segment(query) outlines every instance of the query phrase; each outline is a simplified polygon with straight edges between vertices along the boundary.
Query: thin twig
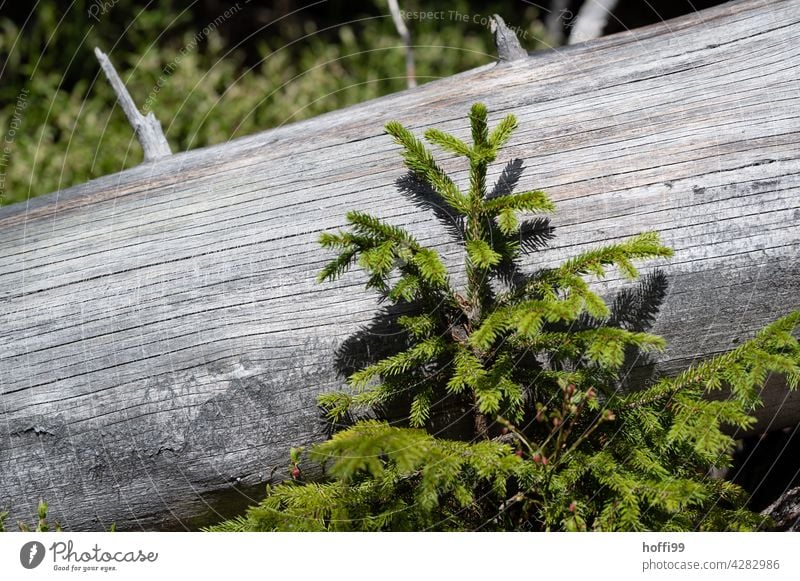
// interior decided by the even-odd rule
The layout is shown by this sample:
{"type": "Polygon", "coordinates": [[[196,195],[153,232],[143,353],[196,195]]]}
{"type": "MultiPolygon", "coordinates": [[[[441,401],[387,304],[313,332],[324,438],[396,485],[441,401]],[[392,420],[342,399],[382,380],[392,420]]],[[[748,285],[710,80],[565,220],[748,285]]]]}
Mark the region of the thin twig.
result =
{"type": "Polygon", "coordinates": [[[411,34],[404,21],[397,0],[387,0],[394,24],[406,47],[406,69],[407,85],[409,89],[417,86],[415,70],[415,65],[411,40],[411,34]]]}

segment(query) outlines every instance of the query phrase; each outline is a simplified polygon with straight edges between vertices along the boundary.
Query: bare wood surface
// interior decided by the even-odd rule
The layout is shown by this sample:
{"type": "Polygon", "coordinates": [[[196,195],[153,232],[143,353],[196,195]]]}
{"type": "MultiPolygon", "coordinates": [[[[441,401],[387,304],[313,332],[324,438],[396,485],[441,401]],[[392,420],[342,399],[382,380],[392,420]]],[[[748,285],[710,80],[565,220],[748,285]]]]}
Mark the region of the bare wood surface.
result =
{"type": "MultiPolygon", "coordinates": [[[[800,0],[753,1],[731,3],[660,25],[469,72],[323,116],[212,147],[174,155],[22,204],[0,208],[0,506],[11,510],[11,519],[31,517],[41,496],[67,529],[182,527],[251,499],[245,493],[287,470],[288,448],[325,437],[315,404],[316,395],[342,385],[333,370],[333,349],[375,315],[377,304],[356,273],[335,284],[316,285],[313,278],[330,256],[315,243],[320,231],[342,227],[347,209],[368,210],[407,227],[458,265],[461,249],[444,241],[444,229],[428,214],[398,195],[394,182],[404,174],[397,148],[381,129],[390,118],[399,120],[418,134],[432,125],[466,138],[468,106],[479,100],[488,104],[492,124],[509,112],[518,115],[520,128],[493,171],[496,178],[505,162],[517,158],[526,164],[518,188],[546,190],[557,203],[553,249],[533,256],[529,265],[550,266],[577,252],[647,230],[658,230],[677,255],[661,265],[669,280],[668,295],[653,330],[670,341],[660,367],[672,372],[701,357],[727,350],[775,318],[800,307],[800,197],[800,45],[800,0]]],[[[763,427],[786,425],[800,419],[798,397],[785,398],[778,381],[767,394],[763,427]]],[[[463,182],[467,168],[447,158],[442,164],[463,182]]],[[[610,292],[623,284],[614,274],[601,286],[610,292]]]]}

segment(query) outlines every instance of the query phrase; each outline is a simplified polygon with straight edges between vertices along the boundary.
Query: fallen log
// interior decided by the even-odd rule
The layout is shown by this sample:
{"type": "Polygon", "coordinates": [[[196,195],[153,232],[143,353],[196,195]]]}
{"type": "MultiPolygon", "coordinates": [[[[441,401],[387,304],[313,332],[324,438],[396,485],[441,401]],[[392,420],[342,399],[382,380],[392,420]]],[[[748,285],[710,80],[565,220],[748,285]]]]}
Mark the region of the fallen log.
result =
{"type": "Polygon", "coordinates": [[[800,486],[786,491],[771,505],[761,513],[768,516],[773,520],[775,530],[796,532],[800,530],[800,486]]]}
{"type": "MultiPolygon", "coordinates": [[[[374,316],[377,305],[355,272],[336,284],[315,285],[314,277],[330,256],[315,243],[320,231],[342,227],[347,209],[369,210],[409,229],[456,265],[461,255],[431,215],[397,194],[396,181],[404,175],[397,149],[381,128],[395,118],[418,134],[431,125],[466,137],[465,114],[475,100],[488,104],[492,123],[507,113],[516,113],[521,126],[494,172],[516,158],[525,162],[518,189],[545,189],[557,204],[551,248],[533,257],[531,265],[550,266],[583,249],[654,229],[677,254],[661,265],[669,286],[653,331],[667,337],[670,347],[657,364],[666,373],[732,347],[775,318],[800,307],[800,206],[800,86],[799,75],[800,0],[767,3],[751,0],[727,4],[659,25],[475,70],[357,106],[220,145],[161,158],[121,173],[0,210],[0,414],[0,507],[11,511],[10,520],[32,517],[39,497],[50,502],[50,516],[69,530],[184,528],[244,506],[271,476],[286,473],[288,447],[319,441],[326,431],[314,401],[318,394],[341,386],[333,351],[374,316]]],[[[761,414],[764,428],[800,422],[800,398],[786,397],[779,378],[773,378],[761,414]]],[[[445,159],[444,168],[462,180],[466,169],[445,159]]],[[[623,283],[612,275],[600,287],[611,293],[623,283]]]]}

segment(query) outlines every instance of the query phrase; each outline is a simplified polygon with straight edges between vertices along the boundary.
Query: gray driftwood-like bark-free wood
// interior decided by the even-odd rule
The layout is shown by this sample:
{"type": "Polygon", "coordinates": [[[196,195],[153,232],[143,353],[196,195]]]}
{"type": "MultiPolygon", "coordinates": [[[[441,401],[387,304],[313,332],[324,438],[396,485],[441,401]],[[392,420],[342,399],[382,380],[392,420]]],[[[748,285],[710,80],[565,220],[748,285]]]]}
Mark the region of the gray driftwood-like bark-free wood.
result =
{"type": "Polygon", "coordinates": [[[502,62],[526,58],[528,57],[528,53],[521,45],[515,33],[507,27],[503,19],[496,14],[491,17],[490,25],[490,29],[494,37],[498,60],[502,62]]]}
{"type": "MultiPolygon", "coordinates": [[[[397,194],[395,182],[405,174],[396,145],[383,132],[383,123],[396,118],[418,134],[432,125],[467,138],[467,109],[478,100],[489,105],[492,124],[509,112],[518,116],[520,128],[493,169],[495,178],[509,159],[522,159],[525,167],[517,189],[545,189],[557,203],[553,248],[530,258],[529,266],[550,266],[575,253],[647,230],[657,230],[676,251],[674,259],[644,266],[664,268],[670,286],[654,330],[670,341],[659,365],[668,372],[732,347],[774,319],[800,306],[800,44],[800,0],[736,2],[658,25],[497,66],[487,66],[391,96],[217,146],[175,155],[0,211],[0,506],[11,510],[11,519],[32,518],[40,496],[67,529],[180,528],[250,500],[249,489],[287,471],[288,448],[325,437],[314,398],[343,384],[334,371],[334,349],[376,314],[375,296],[362,290],[364,277],[356,271],[335,284],[315,285],[314,277],[330,256],[315,243],[320,232],[343,226],[347,209],[367,210],[407,227],[456,265],[462,255],[432,216],[397,194]]],[[[800,405],[773,383],[762,416],[765,429],[799,421],[800,405]]],[[[463,182],[465,166],[447,157],[442,164],[463,182]]],[[[623,285],[613,273],[600,287],[610,291],[623,285]]]]}
{"type": "Polygon", "coordinates": [[[116,71],[108,56],[95,46],[94,53],[117,97],[118,101],[143,149],[145,161],[152,161],[171,154],[170,148],[159,122],[152,111],[145,115],[140,113],[123,82],[116,71]]]}

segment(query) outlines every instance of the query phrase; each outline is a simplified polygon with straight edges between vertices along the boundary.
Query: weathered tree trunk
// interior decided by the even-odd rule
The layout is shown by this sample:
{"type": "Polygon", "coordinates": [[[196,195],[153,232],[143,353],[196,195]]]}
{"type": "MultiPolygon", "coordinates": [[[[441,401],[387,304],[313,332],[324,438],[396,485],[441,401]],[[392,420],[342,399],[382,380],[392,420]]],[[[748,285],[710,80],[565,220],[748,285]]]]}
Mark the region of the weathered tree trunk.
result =
{"type": "Polygon", "coordinates": [[[796,532],[800,531],[800,486],[786,491],[772,504],[761,513],[772,517],[775,529],[783,531],[792,531],[796,532]]]}
{"type": "MultiPolygon", "coordinates": [[[[473,101],[486,102],[493,122],[513,111],[521,126],[495,170],[514,157],[525,161],[519,189],[544,188],[557,203],[553,249],[534,256],[530,265],[549,266],[579,251],[648,230],[658,230],[677,255],[662,264],[670,290],[653,331],[666,336],[671,346],[659,365],[668,372],[732,347],[775,318],[800,307],[800,206],[800,49],[800,0],[736,2],[660,25],[496,66],[488,66],[351,108],[214,147],[178,154],[0,211],[0,431],[0,506],[11,510],[11,518],[30,518],[40,496],[51,504],[51,515],[70,529],[183,527],[250,500],[244,491],[286,471],[288,448],[325,437],[314,397],[342,385],[334,370],[334,348],[372,317],[378,305],[355,272],[336,284],[316,285],[313,278],[330,255],[316,245],[319,232],[342,227],[347,209],[369,210],[411,229],[456,264],[461,256],[432,217],[397,194],[395,181],[404,174],[397,148],[383,132],[383,123],[395,118],[419,133],[432,125],[466,137],[465,115],[473,101]]],[[[799,397],[784,398],[778,381],[762,414],[775,428],[800,419],[799,397]]],[[[463,179],[466,168],[446,160],[444,166],[463,179]]],[[[604,284],[610,292],[623,284],[613,275],[604,284]]]]}

